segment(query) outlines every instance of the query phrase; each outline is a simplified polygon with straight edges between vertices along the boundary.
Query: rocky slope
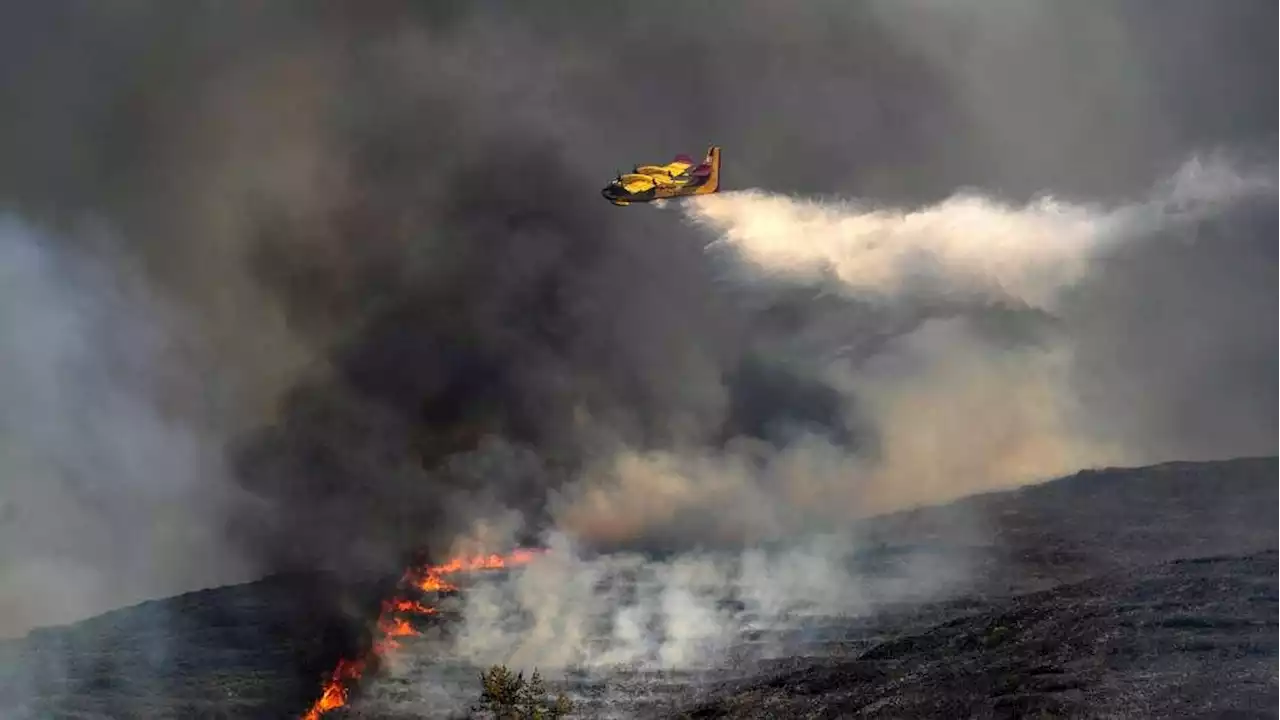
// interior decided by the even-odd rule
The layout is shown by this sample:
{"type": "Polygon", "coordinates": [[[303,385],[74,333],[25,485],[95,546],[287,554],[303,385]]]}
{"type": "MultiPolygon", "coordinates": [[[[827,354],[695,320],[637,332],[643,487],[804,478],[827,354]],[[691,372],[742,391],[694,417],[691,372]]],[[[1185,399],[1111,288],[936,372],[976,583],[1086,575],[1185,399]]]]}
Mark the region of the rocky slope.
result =
{"type": "Polygon", "coordinates": [[[1276,614],[1277,553],[1266,551],[1249,555],[1192,559],[1133,569],[996,603],[921,631],[876,644],[852,660],[821,664],[741,682],[681,714],[690,718],[987,717],[1118,717],[1169,718],[1210,717],[1275,717],[1277,709],[1276,614]]]}
{"type": "MultiPolygon", "coordinates": [[[[873,618],[815,620],[791,656],[688,677],[629,675],[574,680],[566,687],[582,700],[583,715],[675,717],[1062,717],[1274,717],[1277,711],[1277,459],[1268,458],[1093,471],[1035,486],[874,519],[861,532],[872,550],[862,560],[890,568],[902,551],[924,547],[965,559],[970,580],[949,598],[921,605],[888,608],[873,618]]],[[[247,585],[198,592],[115,611],[71,626],[45,629],[0,645],[0,715],[7,718],[295,718],[313,697],[324,671],[362,641],[344,619],[375,602],[378,588],[345,594],[352,606],[336,605],[323,577],[278,577],[247,585]]],[[[356,700],[348,717],[378,717],[392,714],[356,700]]]]}

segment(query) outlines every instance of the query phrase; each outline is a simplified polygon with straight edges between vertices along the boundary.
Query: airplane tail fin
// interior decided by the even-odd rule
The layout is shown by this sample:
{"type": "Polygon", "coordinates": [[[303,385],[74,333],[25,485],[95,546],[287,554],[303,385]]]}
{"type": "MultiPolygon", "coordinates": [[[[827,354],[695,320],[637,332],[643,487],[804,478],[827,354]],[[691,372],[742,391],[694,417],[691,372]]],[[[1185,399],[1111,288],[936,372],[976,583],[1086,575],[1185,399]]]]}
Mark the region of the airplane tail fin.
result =
{"type": "Polygon", "coordinates": [[[697,188],[695,194],[708,194],[718,192],[720,184],[721,154],[721,148],[718,146],[712,146],[708,148],[706,160],[711,166],[711,171],[710,176],[707,181],[697,188]]]}

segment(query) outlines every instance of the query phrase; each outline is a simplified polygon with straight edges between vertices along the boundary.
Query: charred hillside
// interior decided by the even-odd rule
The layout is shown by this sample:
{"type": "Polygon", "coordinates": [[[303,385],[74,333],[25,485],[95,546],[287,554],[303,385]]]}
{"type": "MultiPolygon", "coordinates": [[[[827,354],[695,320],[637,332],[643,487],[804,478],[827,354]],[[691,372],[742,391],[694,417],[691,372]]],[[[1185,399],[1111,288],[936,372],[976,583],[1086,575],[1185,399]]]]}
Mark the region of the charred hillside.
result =
{"type": "Polygon", "coordinates": [[[1014,490],[973,496],[950,504],[878,517],[867,523],[867,536],[887,544],[906,538],[952,547],[975,543],[982,549],[972,592],[986,595],[1023,593],[1130,568],[1187,558],[1247,554],[1275,548],[1277,458],[1249,458],[1215,462],[1173,462],[1140,468],[1087,470],[1066,478],[1014,490]]]}
{"type": "Polygon", "coordinates": [[[1276,712],[1276,551],[1244,555],[1196,558],[1138,567],[985,606],[918,632],[909,632],[875,645],[851,660],[809,663],[806,667],[744,682],[683,714],[690,718],[987,717],[1273,717],[1276,712]]]}
{"type": "Polygon", "coordinates": [[[353,655],[368,639],[352,618],[376,609],[376,590],[365,587],[369,607],[340,606],[323,602],[334,595],[334,581],[323,576],[283,575],[248,584],[199,591],[114,611],[70,626],[35,630],[21,640],[7,641],[0,650],[5,675],[0,682],[0,704],[6,717],[35,718],[68,717],[122,718],[129,717],[289,717],[310,703],[317,691],[318,681],[340,658],[353,655]]]}
{"type": "MultiPolygon", "coordinates": [[[[801,714],[938,717],[1106,714],[1170,717],[1233,711],[1258,717],[1275,714],[1277,459],[1267,458],[1088,471],[1040,485],[874,519],[866,523],[865,536],[873,539],[863,560],[892,572],[895,552],[923,544],[980,558],[973,581],[951,598],[919,606],[890,608],[873,617],[819,620],[790,658],[710,670],[698,678],[585,678],[568,683],[585,716],[779,717],[801,714]]],[[[313,700],[325,673],[369,638],[352,629],[352,617],[372,617],[380,588],[366,587],[364,605],[326,605],[327,587],[320,576],[278,576],[251,584],[213,589],[122,609],[74,625],[42,629],[0,645],[0,706],[9,718],[295,717],[313,700]]],[[[365,705],[356,697],[348,717],[423,716],[365,705]]]]}

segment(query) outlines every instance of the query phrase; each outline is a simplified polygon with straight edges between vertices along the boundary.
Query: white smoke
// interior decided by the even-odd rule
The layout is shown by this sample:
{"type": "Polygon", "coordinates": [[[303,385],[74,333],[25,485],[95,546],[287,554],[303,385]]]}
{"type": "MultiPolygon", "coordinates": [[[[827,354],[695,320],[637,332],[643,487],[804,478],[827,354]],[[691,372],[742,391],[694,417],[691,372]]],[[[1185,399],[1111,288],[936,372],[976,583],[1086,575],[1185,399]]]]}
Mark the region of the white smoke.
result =
{"type": "Polygon", "coordinates": [[[0,220],[0,354],[4,359],[0,390],[0,635],[20,633],[34,626],[73,621],[105,609],[228,580],[243,579],[247,571],[226,551],[221,534],[227,498],[219,446],[192,413],[201,393],[192,390],[217,379],[189,377],[171,331],[182,321],[122,267],[95,260],[91,254],[53,243],[38,231],[6,216],[0,220]]]}
{"type": "Polygon", "coordinates": [[[577,693],[575,699],[586,717],[633,717],[638,706],[671,701],[677,694],[704,681],[732,678],[770,661],[812,651],[812,642],[824,632],[884,606],[938,597],[968,574],[964,559],[917,552],[898,559],[892,574],[858,566],[859,543],[849,533],[817,534],[787,544],[728,552],[687,552],[662,560],[634,553],[587,557],[566,534],[554,533],[547,539],[548,551],[529,565],[501,577],[483,577],[466,586],[459,602],[463,618],[445,635],[410,639],[375,685],[367,688],[358,708],[365,712],[445,718],[462,713],[476,699],[476,670],[498,663],[527,672],[536,669],[555,684],[566,679],[609,684],[604,694],[577,693]],[[661,689],[663,676],[674,681],[661,689]]]}
{"type": "MultiPolygon", "coordinates": [[[[733,552],[685,552],[665,561],[630,553],[585,559],[567,536],[552,534],[547,555],[501,582],[486,582],[469,588],[465,600],[467,611],[452,650],[456,658],[479,665],[497,663],[554,670],[585,669],[699,670],[719,666],[749,631],[779,631],[797,627],[807,618],[859,616],[883,604],[935,596],[963,576],[961,564],[944,565],[924,552],[909,557],[894,576],[876,577],[857,568],[855,561],[859,549],[854,537],[847,532],[814,534],[782,544],[733,552]]],[[[787,650],[777,634],[751,649],[756,658],[777,656],[787,650]]]]}

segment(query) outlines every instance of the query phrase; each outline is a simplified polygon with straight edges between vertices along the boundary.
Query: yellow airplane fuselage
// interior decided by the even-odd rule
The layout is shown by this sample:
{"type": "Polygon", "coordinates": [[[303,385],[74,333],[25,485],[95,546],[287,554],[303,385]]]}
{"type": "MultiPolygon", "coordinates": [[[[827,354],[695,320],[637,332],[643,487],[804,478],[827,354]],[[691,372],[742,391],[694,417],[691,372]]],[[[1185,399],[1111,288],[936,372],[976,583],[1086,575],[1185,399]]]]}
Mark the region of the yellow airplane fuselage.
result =
{"type": "Polygon", "coordinates": [[[621,175],[602,190],[602,195],[616,205],[624,206],[634,202],[648,202],[653,200],[714,193],[719,190],[720,148],[713,146],[708,151],[705,163],[710,166],[710,172],[702,175],[692,174],[693,163],[678,160],[664,165],[638,165],[632,172],[621,175]]]}

